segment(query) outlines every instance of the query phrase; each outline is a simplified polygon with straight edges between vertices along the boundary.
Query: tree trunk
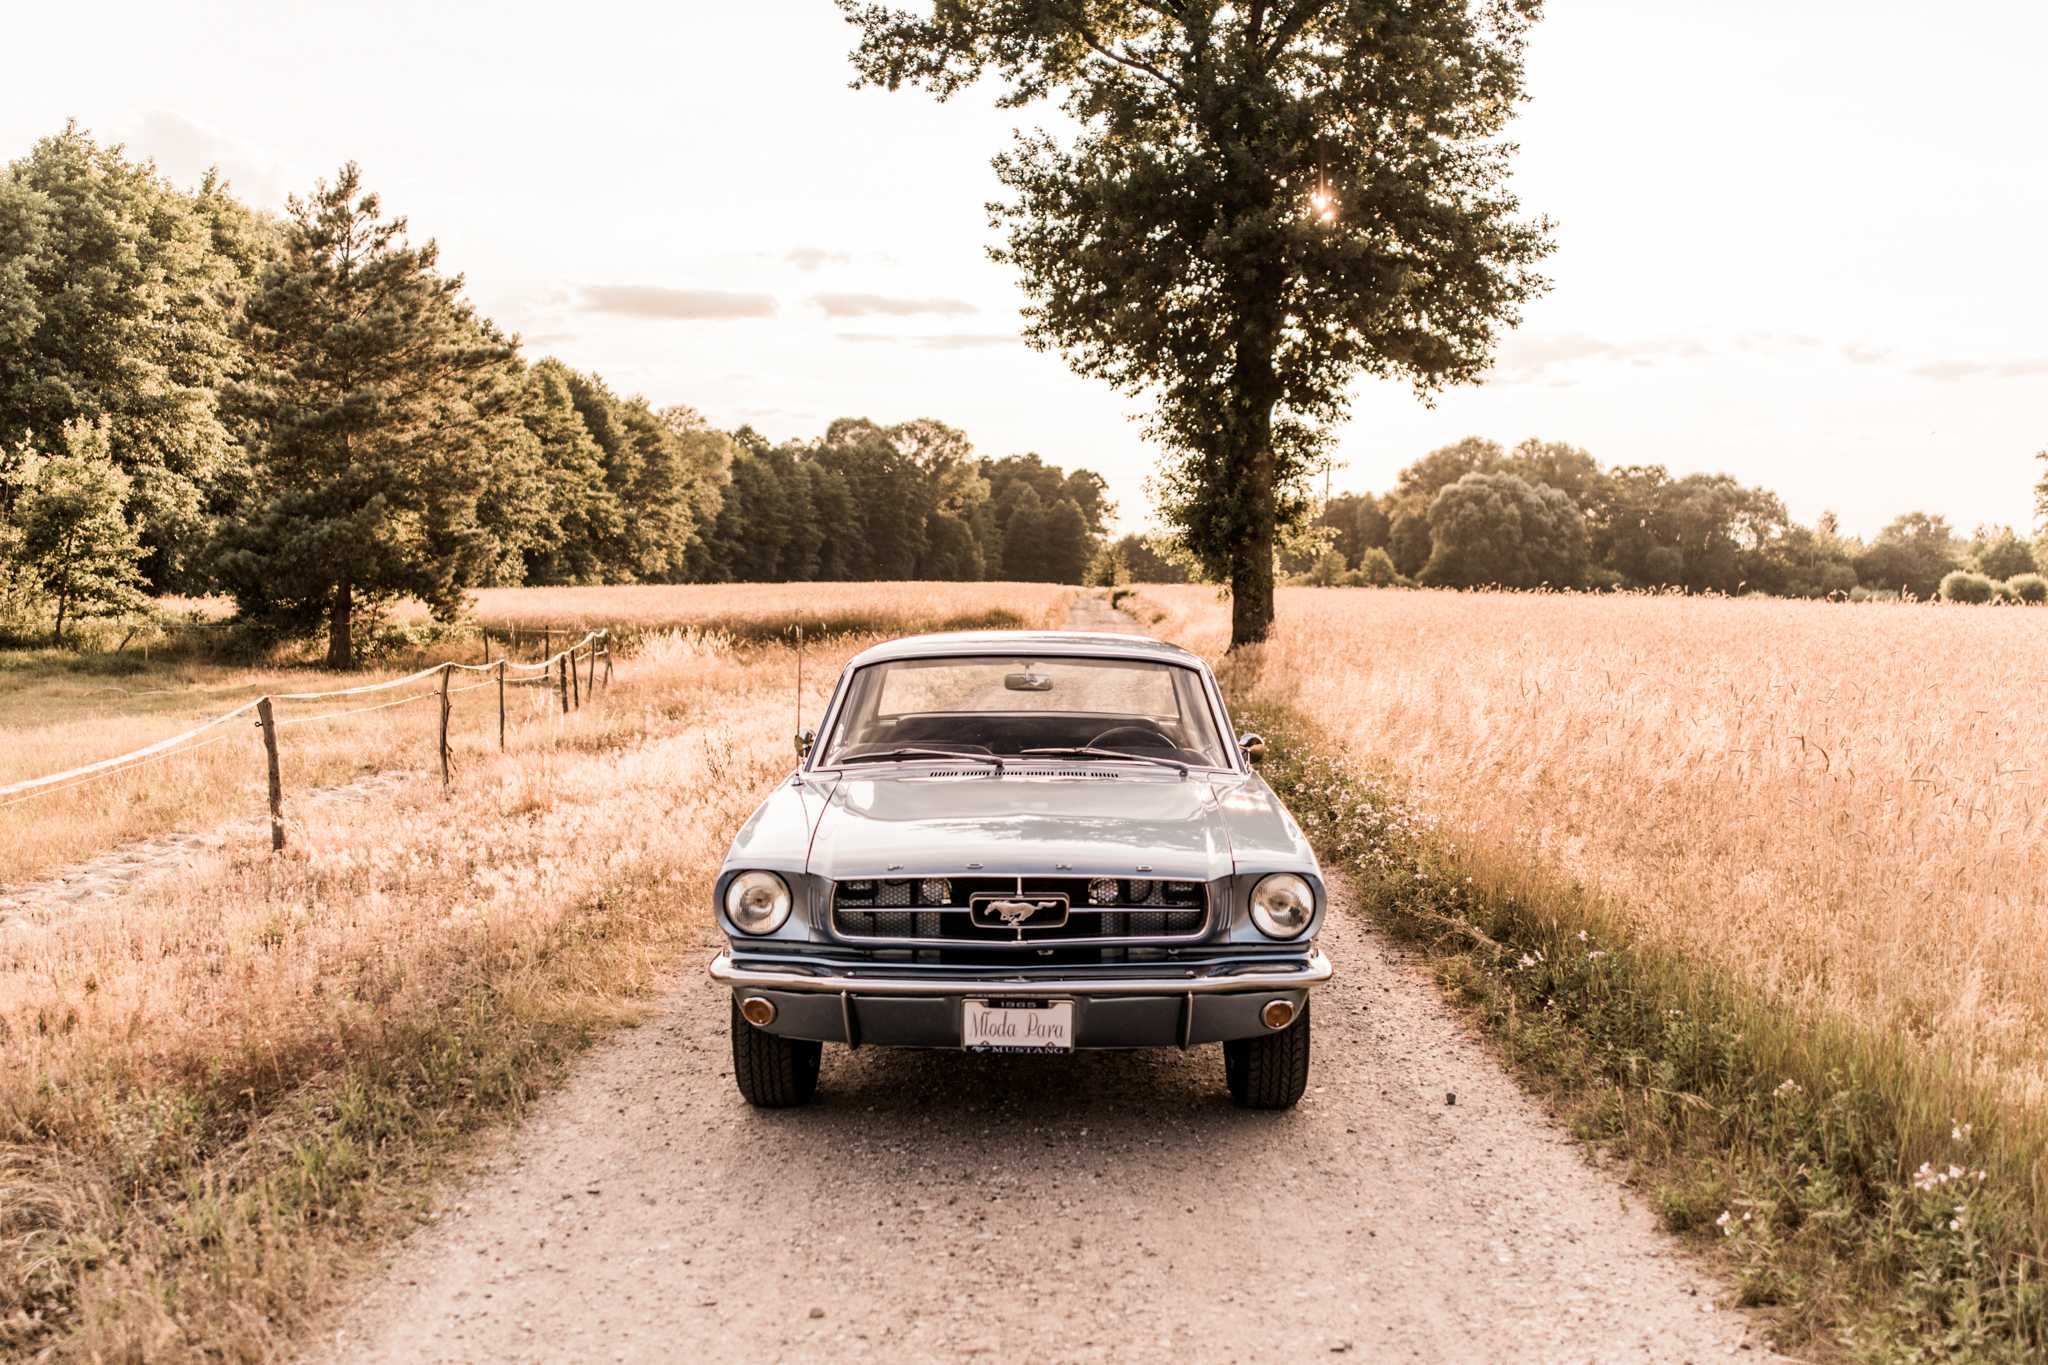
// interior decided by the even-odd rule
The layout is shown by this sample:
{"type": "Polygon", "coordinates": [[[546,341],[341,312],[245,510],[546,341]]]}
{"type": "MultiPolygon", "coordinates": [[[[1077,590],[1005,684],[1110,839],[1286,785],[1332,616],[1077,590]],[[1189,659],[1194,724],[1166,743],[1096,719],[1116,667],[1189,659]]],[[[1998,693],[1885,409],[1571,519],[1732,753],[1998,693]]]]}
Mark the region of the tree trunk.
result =
{"type": "Polygon", "coordinates": [[[1274,567],[1276,530],[1275,499],[1272,484],[1272,457],[1270,449],[1262,447],[1246,462],[1251,467],[1246,482],[1243,532],[1231,549],[1230,578],[1232,605],[1231,650],[1265,641],[1275,618],[1274,592],[1275,580],[1274,567]]]}
{"type": "Polygon", "coordinates": [[[330,609],[328,650],[326,662],[329,669],[348,670],[353,667],[351,624],[353,602],[352,584],[345,580],[335,587],[330,609]]]}
{"type": "Polygon", "coordinates": [[[1251,332],[1239,346],[1233,418],[1227,438],[1236,444],[1225,466],[1236,486],[1235,533],[1229,548],[1232,607],[1231,650],[1265,641],[1274,620],[1274,560],[1278,515],[1278,491],[1275,486],[1276,464],[1273,448],[1273,413],[1279,389],[1273,373],[1272,350],[1264,332],[1251,332]]]}

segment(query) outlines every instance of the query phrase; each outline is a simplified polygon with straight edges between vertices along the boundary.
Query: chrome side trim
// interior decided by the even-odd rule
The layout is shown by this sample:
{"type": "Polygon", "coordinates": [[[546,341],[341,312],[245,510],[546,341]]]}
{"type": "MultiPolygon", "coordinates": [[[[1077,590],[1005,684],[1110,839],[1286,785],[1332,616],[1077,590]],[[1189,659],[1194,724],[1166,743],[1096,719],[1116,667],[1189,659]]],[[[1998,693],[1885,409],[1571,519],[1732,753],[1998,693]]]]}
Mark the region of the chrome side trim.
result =
{"type": "Polygon", "coordinates": [[[1160,994],[1183,995],[1301,989],[1320,985],[1333,975],[1333,965],[1320,949],[1311,948],[1305,958],[1269,966],[1238,964],[1221,971],[1187,970],[1177,974],[1072,977],[1026,976],[995,969],[984,975],[956,975],[935,979],[818,970],[796,971],[743,966],[735,963],[729,950],[718,953],[707,968],[713,981],[731,987],[846,994],[916,996],[1111,996],[1160,994]]]}

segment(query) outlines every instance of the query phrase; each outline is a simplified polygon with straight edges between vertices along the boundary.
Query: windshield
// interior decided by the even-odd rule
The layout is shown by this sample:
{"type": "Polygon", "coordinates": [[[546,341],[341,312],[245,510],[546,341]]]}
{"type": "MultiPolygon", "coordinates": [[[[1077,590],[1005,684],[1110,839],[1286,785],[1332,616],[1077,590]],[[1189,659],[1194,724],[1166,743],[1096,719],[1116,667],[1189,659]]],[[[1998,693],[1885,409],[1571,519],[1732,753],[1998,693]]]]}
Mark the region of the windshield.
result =
{"type": "Polygon", "coordinates": [[[854,676],[836,722],[823,748],[820,767],[879,758],[896,750],[933,750],[1002,757],[1059,757],[1029,751],[1091,748],[1200,766],[1229,767],[1198,670],[1144,659],[990,657],[901,659],[861,668],[854,676]]]}

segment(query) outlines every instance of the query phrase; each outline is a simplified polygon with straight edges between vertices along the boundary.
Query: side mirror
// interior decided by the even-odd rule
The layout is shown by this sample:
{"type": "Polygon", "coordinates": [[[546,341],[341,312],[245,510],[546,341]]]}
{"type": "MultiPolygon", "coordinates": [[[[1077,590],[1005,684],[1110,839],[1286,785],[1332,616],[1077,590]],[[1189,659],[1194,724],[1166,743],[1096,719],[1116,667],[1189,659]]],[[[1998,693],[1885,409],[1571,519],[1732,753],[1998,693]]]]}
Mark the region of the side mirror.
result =
{"type": "Polygon", "coordinates": [[[794,737],[794,746],[799,757],[807,757],[816,741],[814,731],[808,728],[804,728],[797,731],[794,737]]]}
{"type": "Polygon", "coordinates": [[[1238,738],[1238,746],[1248,762],[1254,765],[1262,764],[1267,756],[1267,746],[1262,737],[1252,733],[1247,733],[1238,738]]]}

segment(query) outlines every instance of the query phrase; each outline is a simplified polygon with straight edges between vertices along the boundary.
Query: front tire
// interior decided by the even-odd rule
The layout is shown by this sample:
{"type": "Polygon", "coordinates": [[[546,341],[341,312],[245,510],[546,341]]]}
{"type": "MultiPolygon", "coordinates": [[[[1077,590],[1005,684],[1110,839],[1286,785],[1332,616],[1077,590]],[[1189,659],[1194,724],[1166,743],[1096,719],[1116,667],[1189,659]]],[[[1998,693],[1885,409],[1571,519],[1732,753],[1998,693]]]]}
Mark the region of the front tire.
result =
{"type": "Polygon", "coordinates": [[[807,1105],[816,1094],[822,1048],[822,1042],[786,1038],[754,1027],[741,1016],[737,996],[732,998],[730,1019],[734,1077],[739,1090],[750,1104],[758,1108],[784,1108],[807,1105]]]}
{"type": "Polygon", "coordinates": [[[1300,1014],[1287,1029],[1253,1038],[1223,1042],[1226,1079],[1233,1101],[1238,1107],[1257,1110],[1282,1110],[1294,1107],[1306,1090],[1310,1064],[1310,1003],[1304,1000],[1300,1014]]]}

